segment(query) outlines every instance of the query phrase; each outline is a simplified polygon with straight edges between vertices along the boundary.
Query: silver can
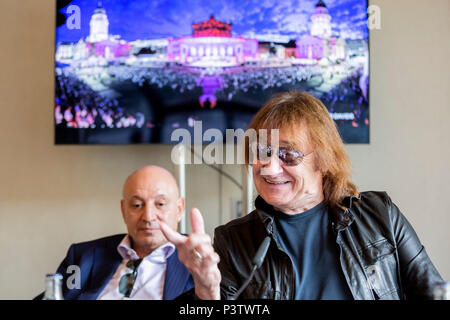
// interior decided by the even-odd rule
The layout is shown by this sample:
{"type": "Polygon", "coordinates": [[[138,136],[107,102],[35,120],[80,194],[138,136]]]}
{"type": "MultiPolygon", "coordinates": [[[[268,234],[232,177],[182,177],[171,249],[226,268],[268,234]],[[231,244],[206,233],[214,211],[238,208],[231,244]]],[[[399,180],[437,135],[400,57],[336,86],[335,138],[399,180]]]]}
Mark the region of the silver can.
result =
{"type": "Polygon", "coordinates": [[[433,299],[436,300],[450,300],[450,281],[442,281],[444,282],[440,282],[435,285],[433,291],[433,299]]]}
{"type": "Polygon", "coordinates": [[[60,273],[57,273],[53,274],[47,274],[45,279],[45,283],[46,289],[44,295],[43,300],[64,300],[62,292],[62,283],[63,277],[60,273]]]}

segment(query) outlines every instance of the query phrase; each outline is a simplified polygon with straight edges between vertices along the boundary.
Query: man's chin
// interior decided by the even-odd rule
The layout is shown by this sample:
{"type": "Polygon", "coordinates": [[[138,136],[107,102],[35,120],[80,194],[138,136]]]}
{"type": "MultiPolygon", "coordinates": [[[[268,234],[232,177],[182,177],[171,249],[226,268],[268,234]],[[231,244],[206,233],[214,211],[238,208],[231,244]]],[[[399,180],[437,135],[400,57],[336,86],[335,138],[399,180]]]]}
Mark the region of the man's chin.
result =
{"type": "Polygon", "coordinates": [[[145,236],[154,237],[154,235],[159,234],[161,233],[160,229],[152,228],[149,228],[145,229],[139,229],[138,231],[139,233],[144,235],[145,236]]]}
{"type": "Polygon", "coordinates": [[[275,195],[268,193],[270,194],[262,195],[262,196],[265,201],[269,204],[275,207],[284,207],[282,206],[286,205],[286,197],[275,195]]]}
{"type": "Polygon", "coordinates": [[[138,240],[141,245],[152,246],[156,244],[165,242],[166,240],[161,231],[159,230],[147,230],[145,231],[140,231],[138,234],[138,240]]]}

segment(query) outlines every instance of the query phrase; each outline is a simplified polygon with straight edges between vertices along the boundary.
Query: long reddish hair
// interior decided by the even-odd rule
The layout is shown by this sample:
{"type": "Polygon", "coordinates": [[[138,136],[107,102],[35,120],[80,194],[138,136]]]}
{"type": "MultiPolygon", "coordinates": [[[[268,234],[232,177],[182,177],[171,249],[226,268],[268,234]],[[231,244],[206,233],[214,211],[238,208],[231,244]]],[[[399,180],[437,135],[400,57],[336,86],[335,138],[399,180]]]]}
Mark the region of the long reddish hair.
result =
{"type": "MultiPolygon", "coordinates": [[[[330,206],[340,206],[341,201],[347,196],[358,195],[358,191],[355,185],[351,180],[351,162],[345,150],[344,145],[336,126],[328,111],[321,101],[308,93],[301,91],[293,91],[277,94],[259,110],[248,127],[257,131],[260,129],[285,129],[295,134],[299,128],[305,128],[307,133],[310,144],[314,153],[316,169],[321,171],[323,176],[323,189],[325,202],[330,206]]],[[[305,151],[302,147],[300,142],[295,144],[301,151],[305,151]]]]}

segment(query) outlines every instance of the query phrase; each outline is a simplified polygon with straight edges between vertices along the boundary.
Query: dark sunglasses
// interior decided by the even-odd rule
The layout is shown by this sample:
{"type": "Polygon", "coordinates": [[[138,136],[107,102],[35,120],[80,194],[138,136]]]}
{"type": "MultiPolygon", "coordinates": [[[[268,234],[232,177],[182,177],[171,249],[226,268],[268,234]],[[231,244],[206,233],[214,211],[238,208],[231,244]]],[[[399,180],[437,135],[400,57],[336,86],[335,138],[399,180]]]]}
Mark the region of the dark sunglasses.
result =
{"type": "Polygon", "coordinates": [[[133,289],[133,287],[137,277],[137,271],[138,267],[142,261],[144,259],[138,259],[136,260],[132,260],[128,261],[126,265],[131,271],[131,272],[122,276],[119,282],[119,292],[125,296],[125,297],[129,298],[133,289]]]}
{"type": "MultiPolygon", "coordinates": [[[[282,161],[284,165],[289,166],[295,166],[300,164],[305,156],[311,153],[306,154],[291,147],[279,147],[277,157],[282,161]]],[[[274,151],[272,146],[266,146],[261,144],[257,144],[257,154],[256,158],[260,161],[262,159],[267,160],[272,157],[274,151]]]]}

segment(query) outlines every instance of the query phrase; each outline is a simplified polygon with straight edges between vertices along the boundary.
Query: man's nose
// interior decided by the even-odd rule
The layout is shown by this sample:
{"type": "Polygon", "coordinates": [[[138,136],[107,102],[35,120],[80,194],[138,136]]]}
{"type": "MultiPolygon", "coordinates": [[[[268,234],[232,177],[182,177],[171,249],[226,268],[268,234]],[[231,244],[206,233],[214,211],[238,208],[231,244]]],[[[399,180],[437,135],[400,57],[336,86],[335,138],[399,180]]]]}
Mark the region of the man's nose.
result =
{"type": "Polygon", "coordinates": [[[275,155],[273,155],[273,156],[265,160],[260,170],[260,174],[263,175],[276,175],[282,173],[283,169],[281,165],[281,160],[275,155]]]}
{"type": "Polygon", "coordinates": [[[154,206],[148,205],[146,206],[145,206],[143,214],[141,218],[146,222],[149,222],[157,219],[156,209],[154,206]]]}

